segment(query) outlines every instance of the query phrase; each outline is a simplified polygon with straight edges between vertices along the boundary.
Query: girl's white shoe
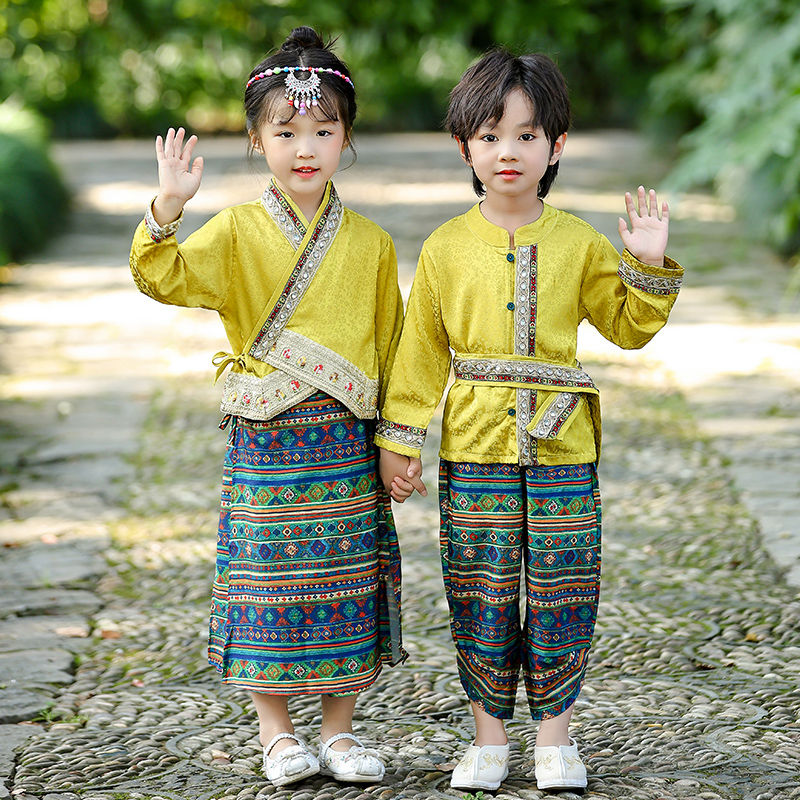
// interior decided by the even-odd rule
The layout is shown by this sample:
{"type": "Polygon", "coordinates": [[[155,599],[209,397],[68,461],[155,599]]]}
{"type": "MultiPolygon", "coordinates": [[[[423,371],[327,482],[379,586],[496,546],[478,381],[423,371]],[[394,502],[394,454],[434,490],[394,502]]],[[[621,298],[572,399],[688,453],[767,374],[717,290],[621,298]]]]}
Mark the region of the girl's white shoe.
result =
{"type": "Polygon", "coordinates": [[[536,780],[538,789],[567,788],[587,788],[587,775],[585,767],[578,753],[577,745],[574,739],[569,738],[570,745],[534,747],[534,751],[536,780]]]}
{"type": "Polygon", "coordinates": [[[279,787],[318,773],[320,769],[319,761],[307,748],[305,744],[296,736],[287,732],[277,734],[264,748],[263,755],[263,771],[265,776],[274,786],[279,787]],[[284,739],[293,739],[297,744],[288,747],[281,751],[273,758],[268,755],[276,743],[284,739]]]}
{"type": "Polygon", "coordinates": [[[385,767],[377,751],[366,748],[358,738],[352,733],[339,733],[320,743],[319,754],[319,760],[323,774],[328,774],[340,781],[363,782],[363,783],[380,781],[383,777],[385,772],[385,767]],[[330,745],[345,739],[351,740],[356,743],[346,751],[333,750],[330,745]]]}
{"type": "Polygon", "coordinates": [[[487,745],[479,747],[473,744],[469,746],[466,752],[453,771],[450,783],[451,788],[466,789],[479,789],[496,790],[508,775],[509,743],[503,745],[487,745]]]}

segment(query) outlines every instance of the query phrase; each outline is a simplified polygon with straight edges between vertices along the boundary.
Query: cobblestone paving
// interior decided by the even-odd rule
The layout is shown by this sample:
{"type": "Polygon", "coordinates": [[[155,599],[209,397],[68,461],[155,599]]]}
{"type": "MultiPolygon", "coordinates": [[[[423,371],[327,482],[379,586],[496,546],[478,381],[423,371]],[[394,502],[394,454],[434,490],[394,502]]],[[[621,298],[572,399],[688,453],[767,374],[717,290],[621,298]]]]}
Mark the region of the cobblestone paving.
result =
{"type": "MultiPolygon", "coordinates": [[[[405,563],[404,623],[410,659],[406,666],[389,671],[358,703],[358,732],[377,744],[389,767],[385,784],[370,789],[343,787],[321,777],[282,791],[266,788],[260,776],[255,717],[242,693],[219,686],[214,672],[205,665],[204,641],[213,553],[214,507],[223,435],[215,429],[216,414],[207,407],[205,390],[193,396],[191,383],[163,387],[147,423],[131,492],[131,516],[117,525],[108,557],[114,566],[98,587],[105,606],[95,624],[95,645],[50,713],[65,718],[30,743],[19,757],[13,786],[22,796],[64,798],[79,790],[87,798],[250,798],[257,795],[296,800],[315,798],[404,798],[463,797],[448,788],[448,773],[471,734],[469,711],[456,680],[436,552],[436,507],[433,500],[419,501],[398,513],[405,563]]],[[[599,630],[587,682],[578,704],[575,726],[590,772],[589,798],[773,798],[799,798],[800,605],[789,589],[780,583],[713,450],[697,436],[681,398],[621,385],[613,379],[613,363],[593,368],[606,393],[607,445],[601,476],[605,504],[604,583],[599,630]]],[[[540,798],[530,777],[535,730],[521,704],[510,730],[514,743],[510,777],[497,798],[540,798]]],[[[291,704],[302,734],[312,740],[319,723],[318,700],[300,697],[291,704]]]]}
{"type": "MultiPolygon", "coordinates": [[[[204,657],[220,468],[224,442],[203,365],[176,380],[161,379],[151,397],[134,454],[122,475],[120,510],[104,519],[103,545],[108,567],[91,587],[89,635],[67,668],[75,672],[38,720],[40,727],[17,747],[8,785],[11,796],[25,800],[244,800],[259,796],[285,800],[395,798],[478,798],[449,788],[449,771],[473,733],[467,705],[456,678],[438,561],[436,492],[397,509],[404,561],[404,634],[411,658],[404,666],[390,670],[358,701],[356,730],[379,749],[388,764],[385,782],[370,788],[340,785],[320,776],[282,791],[266,785],[260,773],[256,720],[245,694],[220,684],[204,657]]],[[[600,473],[604,503],[603,586],[596,644],[572,727],[590,772],[585,799],[642,800],[787,800],[800,797],[800,599],[763,547],[761,536],[732,479],[727,458],[698,428],[691,407],[680,393],[664,388],[656,363],[604,352],[585,364],[603,390],[605,448],[600,473]]],[[[511,774],[495,798],[544,798],[532,779],[535,730],[521,702],[509,730],[513,742],[511,774]]],[[[313,742],[320,720],[318,699],[295,698],[291,706],[300,734],[313,742]]],[[[199,344],[208,351],[206,335],[189,324],[166,360],[173,364],[199,344]]],[[[407,265],[415,227],[423,222],[409,213],[397,220],[407,265]]],[[[437,442],[431,437],[424,462],[431,490],[437,442]]],[[[4,589],[6,609],[14,606],[9,588],[4,589]]]]}

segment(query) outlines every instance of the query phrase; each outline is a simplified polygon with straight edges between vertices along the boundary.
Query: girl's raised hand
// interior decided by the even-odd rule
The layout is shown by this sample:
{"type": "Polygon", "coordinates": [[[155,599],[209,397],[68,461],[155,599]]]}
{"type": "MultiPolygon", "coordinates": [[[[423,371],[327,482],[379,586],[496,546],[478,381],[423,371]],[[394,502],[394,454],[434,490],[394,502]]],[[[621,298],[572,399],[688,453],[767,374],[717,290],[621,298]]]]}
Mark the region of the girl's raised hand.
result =
{"type": "Polygon", "coordinates": [[[196,157],[192,163],[192,152],[198,140],[194,134],[184,143],[185,130],[181,127],[176,130],[170,127],[165,138],[156,136],[156,153],[158,165],[159,185],[159,192],[153,207],[154,216],[160,225],[167,224],[177,218],[186,202],[196,193],[200,185],[203,169],[203,157],[196,157]]]}
{"type": "Polygon", "coordinates": [[[669,208],[666,202],[662,203],[660,217],[656,192],[652,188],[647,194],[643,186],[639,186],[635,205],[631,193],[626,192],[625,199],[631,230],[623,218],[619,217],[619,232],[625,247],[641,262],[656,266],[663,266],[668,236],[669,218],[669,208]]]}

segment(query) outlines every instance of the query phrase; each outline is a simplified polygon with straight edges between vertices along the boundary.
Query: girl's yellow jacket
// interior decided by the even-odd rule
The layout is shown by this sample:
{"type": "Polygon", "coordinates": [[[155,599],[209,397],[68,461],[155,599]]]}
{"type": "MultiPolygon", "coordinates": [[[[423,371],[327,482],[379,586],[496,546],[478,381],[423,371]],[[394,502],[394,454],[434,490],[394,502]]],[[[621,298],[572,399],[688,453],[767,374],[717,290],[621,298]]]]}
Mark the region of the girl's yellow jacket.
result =
{"type": "Polygon", "coordinates": [[[215,355],[218,375],[231,364],[223,392],[222,411],[254,419],[269,419],[320,389],[337,398],[360,418],[375,417],[402,326],[402,300],[398,288],[395,250],[390,236],[375,224],[342,205],[329,182],[318,213],[309,223],[291,200],[272,182],[261,199],[223,210],[179,245],[173,236],[162,237],[154,220],[146,218],[135,231],[129,263],[139,290],[163,303],[216,310],[223,323],[232,351],[215,355]]]}

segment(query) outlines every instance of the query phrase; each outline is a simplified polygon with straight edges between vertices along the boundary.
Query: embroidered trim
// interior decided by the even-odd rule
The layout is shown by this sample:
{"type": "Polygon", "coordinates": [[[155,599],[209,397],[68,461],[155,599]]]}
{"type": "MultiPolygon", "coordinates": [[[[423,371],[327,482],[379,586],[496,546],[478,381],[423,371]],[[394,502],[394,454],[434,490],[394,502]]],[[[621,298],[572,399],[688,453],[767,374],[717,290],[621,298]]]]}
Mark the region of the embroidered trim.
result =
{"type": "Polygon", "coordinates": [[[333,241],[341,224],[343,207],[332,185],[328,202],[304,250],[301,254],[281,294],[249,350],[250,356],[263,360],[265,355],[273,346],[297,307],[333,241]]]}
{"type": "Polygon", "coordinates": [[[294,250],[299,247],[306,233],[306,228],[288,201],[280,191],[273,179],[264,191],[261,198],[262,205],[280,230],[285,236],[294,250]]]}
{"type": "Polygon", "coordinates": [[[392,422],[385,419],[380,419],[376,426],[376,435],[393,442],[421,450],[424,444],[427,432],[427,428],[421,428],[392,422]]]}
{"type": "Polygon", "coordinates": [[[284,373],[305,383],[309,383],[342,402],[359,418],[368,419],[375,417],[377,412],[379,384],[338,353],[294,331],[284,330],[270,350],[264,355],[264,361],[284,373]]]}
{"type": "Polygon", "coordinates": [[[538,384],[544,387],[565,387],[596,390],[595,385],[589,375],[580,366],[568,367],[552,363],[505,359],[475,359],[456,356],[452,361],[456,379],[502,383],[538,384]]]}
{"type": "Polygon", "coordinates": [[[535,410],[537,399],[536,392],[529,389],[518,389],[516,391],[516,406],[517,410],[516,418],[519,465],[532,465],[535,459],[536,451],[536,444],[526,429],[532,420],[535,410]]]}
{"type": "Polygon", "coordinates": [[[515,347],[514,351],[516,355],[534,356],[535,350],[537,291],[537,244],[518,248],[517,265],[515,280],[515,347]]]}
{"type": "Polygon", "coordinates": [[[580,394],[563,392],[557,395],[555,399],[549,406],[530,434],[535,439],[556,439],[565,422],[577,406],[580,400],[580,394]]]}
{"type": "MultiPolygon", "coordinates": [[[[514,350],[516,355],[533,356],[535,352],[537,297],[537,244],[517,248],[515,280],[515,317],[514,350]]],[[[516,421],[519,462],[522,466],[536,464],[537,448],[536,442],[532,440],[526,429],[534,414],[537,401],[536,393],[528,389],[518,389],[516,393],[516,421]]]]}
{"type": "Polygon", "coordinates": [[[639,270],[627,263],[624,259],[619,259],[618,274],[623,283],[633,288],[655,295],[664,295],[677,294],[682,286],[682,277],[671,277],[655,276],[639,270]]]}
{"type": "Polygon", "coordinates": [[[174,236],[183,220],[184,213],[182,208],[179,218],[161,227],[155,219],[152,210],[153,199],[148,206],[144,218],[145,226],[152,241],[158,243],[172,236],[174,236]]]}
{"type": "Polygon", "coordinates": [[[229,372],[224,383],[221,409],[223,413],[259,420],[267,420],[288,409],[310,396],[317,391],[316,387],[298,380],[278,370],[262,378],[250,374],[235,372],[229,372]]]}

